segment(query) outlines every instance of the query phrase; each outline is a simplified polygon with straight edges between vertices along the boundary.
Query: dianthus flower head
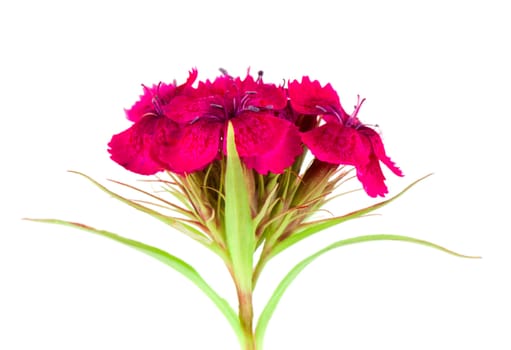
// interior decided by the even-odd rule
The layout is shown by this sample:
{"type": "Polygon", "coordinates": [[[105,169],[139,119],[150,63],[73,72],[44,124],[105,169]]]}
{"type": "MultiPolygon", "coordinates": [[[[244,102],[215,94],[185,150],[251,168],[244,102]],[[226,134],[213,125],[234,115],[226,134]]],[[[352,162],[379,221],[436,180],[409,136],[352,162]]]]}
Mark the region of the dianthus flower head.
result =
{"type": "Polygon", "coordinates": [[[262,72],[256,80],[248,73],[244,79],[231,77],[226,72],[212,81],[199,82],[197,87],[191,87],[198,73],[193,69],[186,83],[180,86],[161,84],[151,89],[145,87],[145,93],[141,98],[127,113],[129,119],[136,122],[131,128],[113,137],[110,143],[110,151],[113,159],[130,170],[143,174],[150,174],[164,169],[180,174],[190,173],[201,170],[226,154],[225,138],[228,122],[232,122],[236,137],[236,145],[240,157],[247,167],[254,169],[261,174],[272,173],[281,173],[293,163],[295,158],[303,151],[297,127],[282,114],[287,104],[287,96],[284,87],[263,83],[262,72]]]}
{"type": "Polygon", "coordinates": [[[329,83],[322,88],[318,81],[312,81],[307,77],[303,77],[302,82],[295,81],[289,82],[289,93],[291,106],[297,113],[314,118],[319,115],[325,123],[312,129],[301,133],[302,141],[319,160],[333,164],[353,165],[356,169],[357,176],[363,185],[365,192],[372,197],[384,196],[388,191],[384,181],[384,176],[380,166],[380,161],[384,164],[396,175],[403,176],[401,171],[386,154],[383,144],[379,135],[376,131],[360,122],[357,116],[364,99],[358,101],[354,111],[351,115],[345,112],[335,91],[329,83]]]}

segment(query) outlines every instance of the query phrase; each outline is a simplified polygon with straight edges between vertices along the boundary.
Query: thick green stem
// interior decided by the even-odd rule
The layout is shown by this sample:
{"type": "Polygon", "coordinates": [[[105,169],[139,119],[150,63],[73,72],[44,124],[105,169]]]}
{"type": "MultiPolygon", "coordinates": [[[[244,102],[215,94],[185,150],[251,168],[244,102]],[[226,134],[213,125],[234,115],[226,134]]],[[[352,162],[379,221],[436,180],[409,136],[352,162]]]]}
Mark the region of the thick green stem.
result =
{"type": "Polygon", "coordinates": [[[239,309],[239,318],[242,329],[243,335],[245,342],[242,346],[242,350],[256,350],[255,337],[253,327],[253,315],[252,292],[250,291],[245,292],[241,291],[238,291],[239,309]]]}

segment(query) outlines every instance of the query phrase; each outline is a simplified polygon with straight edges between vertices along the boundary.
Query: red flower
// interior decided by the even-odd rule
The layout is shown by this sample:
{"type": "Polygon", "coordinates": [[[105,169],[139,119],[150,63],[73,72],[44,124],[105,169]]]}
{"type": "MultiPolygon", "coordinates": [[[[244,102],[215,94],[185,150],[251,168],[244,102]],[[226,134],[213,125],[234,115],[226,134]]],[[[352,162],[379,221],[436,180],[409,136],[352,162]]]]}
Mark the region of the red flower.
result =
{"type": "Polygon", "coordinates": [[[112,159],[127,169],[139,174],[148,175],[164,170],[164,166],[155,156],[159,148],[172,141],[171,135],[177,135],[179,131],[179,124],[164,116],[162,108],[176,96],[183,92],[192,85],[197,76],[197,70],[193,69],[189,74],[187,81],[181,85],[161,83],[150,88],[144,86],[144,93],[136,103],[126,112],[127,118],[135,123],[128,129],[113,136],[108,146],[112,159]]]}
{"type": "Polygon", "coordinates": [[[174,142],[159,148],[158,159],[167,167],[178,173],[188,173],[202,169],[216,159],[226,153],[225,137],[228,121],[232,121],[237,149],[241,159],[249,167],[261,174],[270,172],[281,173],[294,162],[294,160],[302,151],[300,136],[295,125],[289,121],[279,117],[279,111],[286,107],[287,97],[283,87],[263,83],[261,75],[256,81],[248,73],[244,80],[224,74],[213,81],[200,82],[196,89],[190,89],[170,101],[163,109],[166,116],[182,126],[179,135],[174,142]]]}
{"type": "Polygon", "coordinates": [[[168,170],[180,174],[191,173],[202,169],[226,152],[225,138],[228,122],[232,121],[237,149],[241,159],[249,167],[262,174],[270,172],[280,173],[293,164],[295,159],[302,151],[300,135],[296,126],[288,120],[286,111],[287,97],[285,88],[263,83],[261,73],[256,81],[249,73],[244,80],[224,74],[213,81],[199,82],[197,88],[191,87],[197,76],[197,70],[192,70],[187,81],[181,86],[160,84],[151,88],[144,87],[144,93],[131,109],[126,111],[128,119],[136,123],[132,127],[114,136],[109,144],[112,159],[129,170],[142,174],[153,174],[162,170],[168,170]]]}
{"type": "Polygon", "coordinates": [[[326,123],[309,131],[301,133],[303,142],[319,160],[334,164],[354,165],[356,169],[358,178],[361,182],[367,194],[373,197],[385,195],[388,191],[384,182],[385,178],[380,167],[380,161],[386,165],[393,173],[399,176],[403,176],[401,171],[386,154],[383,144],[379,135],[376,131],[361,123],[357,117],[358,112],[364,100],[359,100],[351,116],[345,112],[341,105],[337,94],[330,84],[321,87],[318,81],[311,82],[308,77],[304,77],[301,83],[295,80],[289,84],[289,93],[291,105],[296,112],[313,117],[320,115],[326,123]]]}
{"type": "Polygon", "coordinates": [[[172,98],[181,93],[192,85],[196,79],[198,75],[197,69],[192,69],[189,73],[189,77],[185,83],[177,87],[175,82],[172,84],[159,83],[158,85],[154,85],[150,88],[143,86],[144,90],[144,94],[140,96],[139,100],[130,109],[125,110],[127,117],[130,121],[137,122],[143,117],[149,114],[163,115],[162,114],[161,108],[170,102],[172,98]]]}

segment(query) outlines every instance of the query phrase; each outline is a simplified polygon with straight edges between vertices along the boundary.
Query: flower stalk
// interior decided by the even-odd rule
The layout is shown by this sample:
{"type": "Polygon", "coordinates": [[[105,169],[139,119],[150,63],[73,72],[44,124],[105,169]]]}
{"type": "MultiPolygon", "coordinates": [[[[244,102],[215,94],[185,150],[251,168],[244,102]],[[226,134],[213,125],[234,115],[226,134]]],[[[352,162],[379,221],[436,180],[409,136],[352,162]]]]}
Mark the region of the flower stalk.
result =
{"type": "Polygon", "coordinates": [[[252,295],[252,291],[250,291],[245,293],[241,292],[238,293],[239,309],[239,318],[244,337],[244,344],[242,344],[241,350],[255,350],[256,346],[255,333],[253,329],[253,321],[254,315],[253,308],[252,295]]]}

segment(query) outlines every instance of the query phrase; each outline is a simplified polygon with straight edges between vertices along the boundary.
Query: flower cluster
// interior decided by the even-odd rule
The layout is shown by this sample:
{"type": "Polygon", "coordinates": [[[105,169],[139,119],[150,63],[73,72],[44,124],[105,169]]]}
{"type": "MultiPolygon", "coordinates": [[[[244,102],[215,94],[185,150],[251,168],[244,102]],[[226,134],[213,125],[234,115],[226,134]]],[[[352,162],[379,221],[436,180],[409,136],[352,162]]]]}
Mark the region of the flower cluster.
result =
{"type": "Polygon", "coordinates": [[[399,177],[403,175],[386,154],[381,138],[376,131],[360,122],[357,115],[364,100],[359,100],[352,115],[345,112],[335,91],[330,84],[322,86],[305,75],[301,81],[294,80],[287,83],[287,87],[263,82],[261,71],[255,79],[248,71],[245,78],[233,77],[224,72],[214,80],[199,81],[196,85],[198,73],[194,68],[183,85],[160,83],[151,87],[144,87],[144,95],[126,112],[128,119],[134,123],[130,128],[112,137],[108,147],[112,159],[127,169],[136,173],[147,175],[166,170],[180,175],[189,174],[200,171],[226,155],[226,134],[229,121],[233,126],[237,151],[246,167],[264,175],[270,173],[281,174],[308,148],[319,161],[334,165],[350,165],[355,167],[357,176],[370,197],[383,196],[388,192],[380,165],[380,161],[399,177]]]}

